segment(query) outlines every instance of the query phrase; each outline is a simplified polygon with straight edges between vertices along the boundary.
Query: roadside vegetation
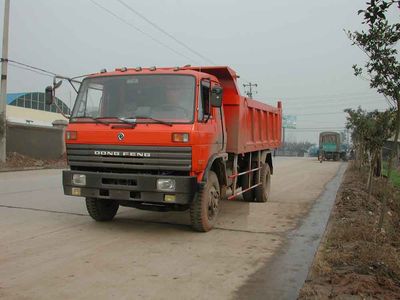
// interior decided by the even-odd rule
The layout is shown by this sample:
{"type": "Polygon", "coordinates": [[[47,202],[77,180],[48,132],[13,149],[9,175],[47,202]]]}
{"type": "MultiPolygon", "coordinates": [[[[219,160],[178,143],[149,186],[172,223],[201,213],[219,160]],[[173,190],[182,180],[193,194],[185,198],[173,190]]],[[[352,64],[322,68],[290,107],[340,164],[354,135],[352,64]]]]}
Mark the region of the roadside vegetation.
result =
{"type": "MultiPolygon", "coordinates": [[[[372,112],[366,112],[360,108],[357,110],[347,109],[346,111],[348,114],[346,127],[352,130],[352,140],[355,151],[355,165],[359,170],[366,169],[368,176],[366,184],[368,194],[367,201],[371,196],[374,183],[374,176],[378,177],[382,176],[382,152],[386,141],[392,137],[395,130],[395,116],[392,109],[384,112],[380,112],[376,110],[372,112]]],[[[386,206],[387,199],[384,197],[381,205],[380,220],[378,224],[378,229],[382,229],[385,215],[387,209],[386,206]]],[[[387,176],[396,174],[389,170],[390,161],[386,166],[387,176]]],[[[384,181],[384,188],[390,189],[389,180],[384,181]]],[[[389,154],[389,160],[393,160],[393,156],[389,154]]]]}
{"type": "Polygon", "coordinates": [[[15,170],[31,169],[54,168],[67,168],[66,157],[62,157],[57,160],[49,160],[37,159],[22,155],[15,152],[11,152],[7,154],[7,158],[6,163],[0,163],[0,171],[15,170]]]}
{"type": "MultiPolygon", "coordinates": [[[[343,298],[356,295],[361,298],[386,299],[400,299],[400,172],[397,168],[390,172],[390,181],[387,176],[389,163],[383,160],[382,152],[386,141],[392,137],[395,131],[396,123],[396,117],[393,110],[382,112],[377,111],[367,112],[360,108],[356,110],[347,109],[347,127],[352,130],[352,140],[355,151],[355,160],[350,163],[336,200],[325,237],[318,251],[307,281],[300,294],[300,299],[343,298]]],[[[397,159],[392,159],[397,165],[397,159]]],[[[388,157],[393,157],[389,152],[388,157]]]]}
{"type": "Polygon", "coordinates": [[[327,299],[333,298],[342,299],[357,296],[361,299],[400,299],[400,190],[390,184],[388,189],[384,178],[377,178],[371,197],[368,196],[368,190],[365,184],[368,178],[368,169],[364,168],[359,169],[355,163],[351,162],[337,197],[334,209],[332,213],[327,231],[314,260],[309,276],[300,294],[300,299],[327,299]],[[382,201],[383,197],[387,197],[388,209],[382,230],[376,230],[379,224],[382,201]]]}
{"type": "Polygon", "coordinates": [[[400,1],[390,0],[369,0],[364,8],[357,13],[363,16],[364,31],[346,31],[349,38],[367,57],[364,66],[353,65],[355,75],[369,81],[371,88],[382,94],[392,107],[386,111],[376,111],[368,112],[361,109],[347,109],[347,128],[352,131],[352,140],[355,159],[350,164],[337,197],[327,230],[316,256],[307,281],[300,294],[300,299],[321,299],[334,298],[345,299],[354,297],[364,299],[400,299],[400,179],[398,143],[400,132],[400,65],[397,45],[400,38],[400,23],[392,22],[388,17],[390,9],[394,11],[398,21],[400,1]],[[389,142],[391,147],[390,151],[383,152],[389,142]]]}

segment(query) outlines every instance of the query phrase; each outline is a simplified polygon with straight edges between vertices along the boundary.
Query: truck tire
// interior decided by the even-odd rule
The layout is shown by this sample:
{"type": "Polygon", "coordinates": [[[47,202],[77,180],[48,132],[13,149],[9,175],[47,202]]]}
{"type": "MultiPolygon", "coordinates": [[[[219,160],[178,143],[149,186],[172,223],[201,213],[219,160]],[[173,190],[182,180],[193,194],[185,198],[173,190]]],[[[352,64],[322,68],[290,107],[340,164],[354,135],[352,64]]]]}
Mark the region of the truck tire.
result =
{"type": "Polygon", "coordinates": [[[255,190],[255,201],[258,202],[267,202],[268,199],[270,195],[271,178],[271,174],[270,167],[268,163],[263,163],[260,170],[261,174],[261,185],[256,187],[255,190]]]}
{"type": "MultiPolygon", "coordinates": [[[[244,190],[246,189],[253,185],[254,180],[253,180],[254,178],[251,173],[249,173],[241,176],[241,184],[242,190],[244,190]],[[250,186],[249,185],[249,176],[251,176],[250,182],[250,186]]],[[[250,190],[242,194],[244,201],[251,202],[253,202],[255,198],[255,190],[253,189],[250,190]]]]}
{"type": "Polygon", "coordinates": [[[190,208],[190,214],[191,224],[194,230],[201,232],[206,232],[212,229],[216,221],[219,210],[220,193],[220,189],[219,182],[217,176],[213,171],[209,171],[209,172],[206,184],[200,188],[195,198],[192,202],[190,208]]]}
{"type": "Polygon", "coordinates": [[[90,198],[86,198],[86,204],[87,210],[90,216],[95,220],[101,222],[107,221],[111,221],[117,213],[119,206],[118,202],[114,200],[104,199],[90,198]]]}

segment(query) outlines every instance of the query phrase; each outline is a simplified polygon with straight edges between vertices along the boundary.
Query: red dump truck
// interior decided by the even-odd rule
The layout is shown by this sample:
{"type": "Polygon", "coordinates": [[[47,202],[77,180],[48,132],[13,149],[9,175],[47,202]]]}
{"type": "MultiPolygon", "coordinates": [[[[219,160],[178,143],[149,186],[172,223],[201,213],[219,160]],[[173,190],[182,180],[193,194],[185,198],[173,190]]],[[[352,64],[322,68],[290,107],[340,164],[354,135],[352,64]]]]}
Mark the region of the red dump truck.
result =
{"type": "MultiPolygon", "coordinates": [[[[271,178],[273,172],[272,151],[281,145],[282,107],[279,101],[275,107],[241,96],[237,84],[237,74],[230,67],[196,67],[187,66],[171,68],[120,68],[110,72],[103,70],[99,73],[87,76],[81,83],[65,137],[68,163],[71,169],[63,172],[63,186],[65,195],[85,197],[88,214],[97,221],[108,221],[113,219],[119,207],[124,206],[156,211],[189,210],[192,227],[198,231],[208,231],[214,227],[222,199],[231,200],[240,195],[247,201],[264,202],[269,198],[271,178]]],[[[47,99],[53,99],[56,85],[46,89],[47,99]]]]}

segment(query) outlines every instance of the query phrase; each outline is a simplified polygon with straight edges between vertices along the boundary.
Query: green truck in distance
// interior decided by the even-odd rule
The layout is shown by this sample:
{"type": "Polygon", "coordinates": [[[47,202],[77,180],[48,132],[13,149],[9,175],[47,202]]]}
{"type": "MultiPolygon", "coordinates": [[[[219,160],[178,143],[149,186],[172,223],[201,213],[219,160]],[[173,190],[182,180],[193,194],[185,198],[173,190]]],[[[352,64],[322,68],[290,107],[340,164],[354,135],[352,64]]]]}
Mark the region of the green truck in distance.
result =
{"type": "Polygon", "coordinates": [[[341,134],[337,132],[321,132],[319,136],[319,153],[318,158],[321,163],[324,160],[332,160],[337,161],[341,159],[346,161],[346,145],[343,143],[341,134]]]}

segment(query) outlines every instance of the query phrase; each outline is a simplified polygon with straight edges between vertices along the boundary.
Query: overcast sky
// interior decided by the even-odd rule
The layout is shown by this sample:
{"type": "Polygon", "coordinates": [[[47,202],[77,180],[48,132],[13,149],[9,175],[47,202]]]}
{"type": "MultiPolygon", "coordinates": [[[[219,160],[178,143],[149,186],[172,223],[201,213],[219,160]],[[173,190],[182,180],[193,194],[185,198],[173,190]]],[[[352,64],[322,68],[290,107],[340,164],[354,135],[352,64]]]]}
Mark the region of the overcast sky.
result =
{"type": "MultiPolygon", "coordinates": [[[[259,84],[255,99],[275,105],[278,98],[283,99],[284,113],[297,115],[297,130],[287,130],[287,139],[293,141],[306,141],[317,142],[319,130],[344,128],[345,119],[344,108],[362,106],[367,109],[383,109],[387,107],[385,100],[369,88],[369,83],[353,76],[351,65],[363,62],[365,58],[359,49],[351,45],[342,29],[360,29],[362,19],[356,12],[364,7],[366,0],[314,0],[300,1],[296,0],[262,1],[205,0],[201,1],[183,0],[148,1],[122,0],[127,4],[209,60],[219,65],[227,65],[236,70],[241,77],[240,86],[245,80],[259,84]]],[[[145,66],[210,65],[208,61],[191,52],[160,32],[115,0],[11,0],[9,58],[69,76],[74,76],[98,71],[102,68],[145,66]],[[120,18],[118,19],[93,3],[98,3],[120,18]]],[[[10,66],[8,92],[43,91],[45,86],[51,84],[51,78],[10,66]]],[[[60,95],[67,104],[73,101],[75,95],[64,87],[60,95]]],[[[0,0],[2,15],[5,0],[0,0]]]]}

